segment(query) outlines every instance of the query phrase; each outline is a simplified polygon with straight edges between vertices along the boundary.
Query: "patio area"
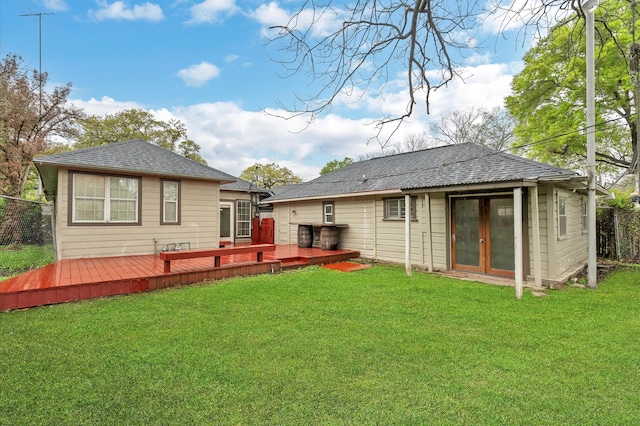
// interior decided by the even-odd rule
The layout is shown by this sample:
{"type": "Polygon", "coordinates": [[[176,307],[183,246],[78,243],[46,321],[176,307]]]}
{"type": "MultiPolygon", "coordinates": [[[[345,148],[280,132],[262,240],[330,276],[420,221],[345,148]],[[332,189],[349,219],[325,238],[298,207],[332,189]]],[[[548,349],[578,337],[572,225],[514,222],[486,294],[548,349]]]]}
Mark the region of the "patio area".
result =
{"type": "Polygon", "coordinates": [[[158,255],[144,255],[63,260],[0,282],[0,311],[25,308],[88,299],[141,292],[238,276],[255,275],[266,273],[276,273],[282,270],[317,264],[325,264],[339,262],[359,257],[359,252],[352,250],[323,250],[316,248],[299,248],[296,244],[290,245],[276,245],[274,252],[265,252],[263,262],[257,262],[254,255],[234,255],[221,257],[221,267],[214,267],[213,257],[177,260],[172,263],[172,271],[164,274],[164,264],[158,255]]]}

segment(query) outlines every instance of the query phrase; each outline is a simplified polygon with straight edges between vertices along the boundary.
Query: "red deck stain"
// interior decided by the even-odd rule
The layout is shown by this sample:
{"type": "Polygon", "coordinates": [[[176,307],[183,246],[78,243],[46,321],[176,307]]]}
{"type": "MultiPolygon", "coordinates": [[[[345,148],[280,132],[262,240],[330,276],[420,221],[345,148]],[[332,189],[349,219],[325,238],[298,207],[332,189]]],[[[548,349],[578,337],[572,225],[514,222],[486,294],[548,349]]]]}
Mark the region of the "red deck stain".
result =
{"type": "Polygon", "coordinates": [[[315,264],[328,264],[332,262],[341,262],[351,258],[359,257],[359,252],[351,250],[333,250],[329,251],[313,248],[299,248],[295,245],[276,245],[276,251],[265,253],[263,262],[256,262],[255,254],[226,256],[222,257],[221,267],[215,269],[213,257],[176,260],[172,262],[172,271],[165,275],[163,262],[158,255],[139,255],[97,258],[71,259],[59,261],[52,264],[0,282],[0,311],[115,295],[133,293],[235,276],[252,275],[279,271],[286,268],[300,267],[315,264]]]}
{"type": "Polygon", "coordinates": [[[363,264],[351,262],[338,262],[334,263],[322,265],[323,268],[344,272],[350,272],[365,269],[373,266],[369,264],[363,264]]]}

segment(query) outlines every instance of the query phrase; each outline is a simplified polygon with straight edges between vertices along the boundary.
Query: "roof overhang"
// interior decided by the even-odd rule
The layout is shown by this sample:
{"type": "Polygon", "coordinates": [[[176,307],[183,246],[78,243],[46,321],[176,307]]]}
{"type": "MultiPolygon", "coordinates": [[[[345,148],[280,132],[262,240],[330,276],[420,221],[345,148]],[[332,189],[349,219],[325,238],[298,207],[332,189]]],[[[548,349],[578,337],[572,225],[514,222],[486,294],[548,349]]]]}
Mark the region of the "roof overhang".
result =
{"type": "Polygon", "coordinates": [[[34,160],[34,163],[38,171],[43,186],[45,197],[47,200],[51,201],[55,195],[57,191],[58,177],[58,167],[47,163],[38,162],[37,160],[34,160]]]}
{"type": "Polygon", "coordinates": [[[58,173],[59,169],[63,169],[86,172],[109,173],[121,175],[146,176],[155,176],[179,179],[186,179],[215,182],[222,184],[235,182],[235,180],[209,178],[200,176],[193,176],[170,173],[163,174],[155,172],[140,170],[110,167],[103,167],[75,165],[38,161],[38,159],[34,159],[34,163],[41,177],[47,199],[50,200],[50,197],[54,196],[57,190],[58,178],[58,173]]]}
{"type": "Polygon", "coordinates": [[[264,200],[259,203],[262,204],[274,204],[305,201],[330,200],[344,198],[360,197],[365,196],[388,195],[402,194],[403,192],[401,189],[397,188],[396,189],[392,189],[376,191],[370,191],[358,192],[342,194],[326,195],[309,197],[301,197],[284,199],[269,201],[271,200],[264,200]]]}
{"type": "MultiPolygon", "coordinates": [[[[481,191],[510,189],[520,187],[533,187],[542,184],[551,184],[560,186],[576,192],[578,191],[582,192],[587,190],[587,181],[585,176],[557,176],[553,177],[534,179],[525,179],[514,181],[497,182],[462,185],[457,185],[427,188],[407,189],[402,193],[410,194],[448,192],[458,192],[481,191]]],[[[608,191],[601,186],[597,186],[596,191],[598,195],[607,195],[608,191]]]]}
{"type": "Polygon", "coordinates": [[[536,186],[536,181],[521,180],[519,181],[485,183],[461,185],[457,185],[447,186],[405,190],[404,193],[412,194],[423,193],[453,192],[479,191],[508,189],[518,187],[529,187],[536,186]]]}

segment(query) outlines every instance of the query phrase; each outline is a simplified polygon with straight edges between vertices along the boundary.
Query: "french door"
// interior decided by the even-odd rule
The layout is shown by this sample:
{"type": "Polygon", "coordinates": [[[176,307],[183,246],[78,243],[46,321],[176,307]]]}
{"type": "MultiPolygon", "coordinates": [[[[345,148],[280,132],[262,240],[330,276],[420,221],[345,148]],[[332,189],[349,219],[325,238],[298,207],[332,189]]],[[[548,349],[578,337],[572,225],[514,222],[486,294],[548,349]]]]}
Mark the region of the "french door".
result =
{"type": "Polygon", "coordinates": [[[513,196],[479,196],[476,197],[452,198],[452,268],[460,270],[513,277],[515,266],[514,243],[514,219],[513,196]]]}

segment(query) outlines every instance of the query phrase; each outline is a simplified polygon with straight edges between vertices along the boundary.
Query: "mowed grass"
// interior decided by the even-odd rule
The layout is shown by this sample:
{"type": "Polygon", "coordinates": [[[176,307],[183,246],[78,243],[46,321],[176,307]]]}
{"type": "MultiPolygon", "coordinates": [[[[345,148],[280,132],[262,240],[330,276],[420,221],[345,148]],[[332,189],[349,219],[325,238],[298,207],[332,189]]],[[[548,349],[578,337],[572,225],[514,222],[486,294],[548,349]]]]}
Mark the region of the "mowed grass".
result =
{"type": "Polygon", "coordinates": [[[0,246],[0,280],[6,279],[28,270],[47,265],[55,261],[53,246],[50,244],[48,245],[24,245],[17,249],[7,246],[0,246]]]}
{"type": "Polygon", "coordinates": [[[631,268],[613,272],[594,290],[568,288],[550,291],[546,297],[536,298],[526,291],[522,300],[515,300],[513,288],[468,282],[419,273],[407,278],[402,267],[377,266],[360,272],[342,273],[315,267],[280,274],[243,278],[150,293],[0,313],[0,424],[283,424],[404,424],[516,424],[521,425],[564,424],[633,425],[640,419],[640,271],[631,268]]]}

